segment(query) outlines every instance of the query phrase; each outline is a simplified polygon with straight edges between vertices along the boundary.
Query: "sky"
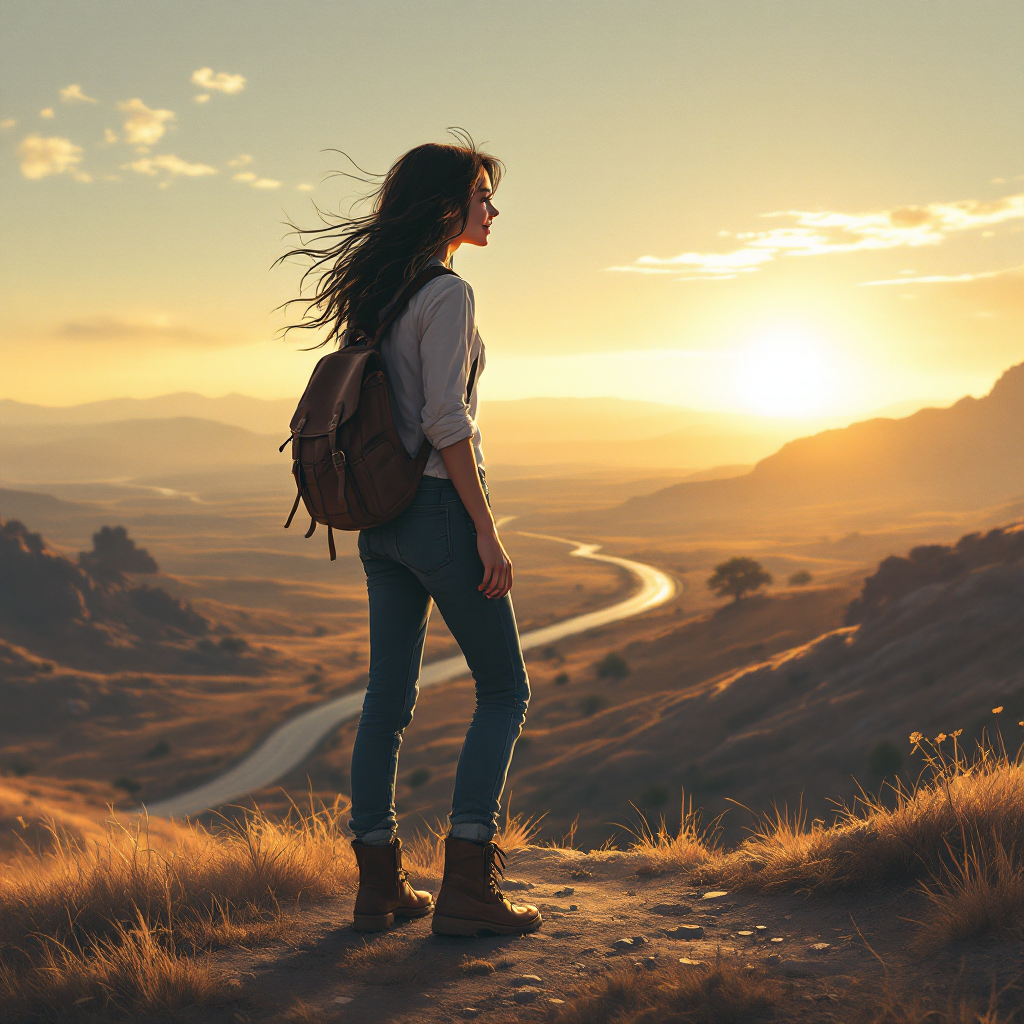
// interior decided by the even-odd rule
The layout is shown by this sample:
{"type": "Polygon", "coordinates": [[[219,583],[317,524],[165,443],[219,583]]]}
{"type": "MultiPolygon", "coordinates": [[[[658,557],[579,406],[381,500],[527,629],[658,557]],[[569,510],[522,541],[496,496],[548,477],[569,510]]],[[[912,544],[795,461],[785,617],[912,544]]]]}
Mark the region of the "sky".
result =
{"type": "Polygon", "coordinates": [[[299,394],[319,353],[300,350],[309,337],[280,338],[282,302],[298,294],[300,267],[273,264],[291,245],[287,224],[315,225],[316,210],[349,211],[362,186],[333,172],[350,169],[339,149],[368,170],[384,171],[400,153],[460,125],[508,167],[495,201],[501,212],[487,249],[459,250],[454,267],[472,283],[489,359],[482,398],[612,395],[728,412],[855,417],[908,399],[944,402],[987,391],[1003,369],[1024,360],[1024,9],[1018,0],[640,0],[491,3],[474,0],[208,0],[189,2],[7,0],[0,15],[0,290],[0,397],[52,405],[181,391],[280,398],[299,394]]]}

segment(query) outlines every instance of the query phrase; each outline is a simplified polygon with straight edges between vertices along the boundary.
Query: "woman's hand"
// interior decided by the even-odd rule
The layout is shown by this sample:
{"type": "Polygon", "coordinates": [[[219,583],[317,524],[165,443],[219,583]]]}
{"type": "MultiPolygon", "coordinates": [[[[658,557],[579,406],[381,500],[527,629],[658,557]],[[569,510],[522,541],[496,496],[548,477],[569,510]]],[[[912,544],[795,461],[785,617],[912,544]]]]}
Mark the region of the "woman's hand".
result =
{"type": "Polygon", "coordinates": [[[478,552],[484,567],[484,577],[478,589],[490,599],[500,599],[510,592],[513,584],[513,570],[511,561],[494,528],[489,531],[478,531],[477,540],[478,552]]]}
{"type": "Polygon", "coordinates": [[[512,589],[513,575],[511,562],[499,539],[476,465],[471,439],[467,438],[439,450],[448,474],[474,524],[477,534],[477,547],[484,569],[483,579],[478,589],[491,599],[503,598],[512,589]]]}

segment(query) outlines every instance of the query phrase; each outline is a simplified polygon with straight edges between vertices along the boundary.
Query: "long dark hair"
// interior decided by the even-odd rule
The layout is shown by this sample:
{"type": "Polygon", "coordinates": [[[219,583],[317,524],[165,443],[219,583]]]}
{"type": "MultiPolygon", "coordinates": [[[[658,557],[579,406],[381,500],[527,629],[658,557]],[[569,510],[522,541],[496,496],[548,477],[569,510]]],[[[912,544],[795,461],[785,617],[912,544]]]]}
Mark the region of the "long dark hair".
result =
{"type": "Polygon", "coordinates": [[[373,201],[372,213],[361,217],[346,217],[317,211],[324,226],[307,230],[291,225],[304,244],[280,257],[279,262],[295,257],[311,262],[302,279],[303,286],[310,276],[317,278],[313,295],[290,300],[307,306],[301,320],[284,330],[329,328],[327,337],[313,348],[339,340],[346,329],[349,342],[360,335],[373,338],[381,312],[403,286],[421,270],[441,245],[461,235],[467,223],[471,204],[482,170],[489,172],[492,190],[496,189],[505,168],[499,159],[478,150],[470,135],[453,130],[461,145],[425,143],[402,155],[381,179],[370,174],[358,180],[377,185],[366,198],[373,201]]]}

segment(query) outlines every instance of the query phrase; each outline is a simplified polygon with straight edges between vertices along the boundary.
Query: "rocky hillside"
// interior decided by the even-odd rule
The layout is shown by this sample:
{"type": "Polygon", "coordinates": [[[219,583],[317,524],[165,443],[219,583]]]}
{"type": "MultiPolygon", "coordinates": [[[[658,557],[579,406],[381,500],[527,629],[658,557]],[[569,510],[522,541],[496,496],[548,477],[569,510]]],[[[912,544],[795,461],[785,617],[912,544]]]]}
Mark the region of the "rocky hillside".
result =
{"type": "MultiPolygon", "coordinates": [[[[876,791],[886,778],[913,779],[921,764],[910,754],[909,734],[919,731],[929,738],[965,730],[957,742],[971,750],[984,733],[1014,752],[1024,740],[1024,559],[1024,523],[965,538],[953,547],[918,549],[905,559],[887,559],[869,579],[846,615],[855,622],[749,668],[725,674],[680,694],[645,726],[618,737],[610,720],[607,742],[588,752],[587,782],[614,797],[618,778],[643,772],[667,788],[683,787],[713,813],[732,808],[730,836],[744,822],[729,797],[763,814],[776,803],[794,808],[800,803],[815,816],[831,818],[831,797],[855,798],[858,783],[876,791]]],[[[644,659],[656,665],[673,659],[671,634],[652,644],[644,659]]],[[[756,619],[758,599],[749,599],[718,614],[756,619]]]]}
{"type": "Polygon", "coordinates": [[[136,582],[137,574],[153,574],[158,568],[148,553],[135,547],[122,527],[104,527],[94,537],[94,550],[82,553],[77,564],[49,548],[43,538],[15,520],[0,521],[0,639],[70,667],[102,671],[138,668],[154,671],[250,674],[261,670],[261,662],[239,638],[216,635],[208,619],[161,588],[136,582]]]}
{"type": "Polygon", "coordinates": [[[1024,496],[1024,367],[1023,363],[1006,371],[989,394],[979,399],[966,397],[947,409],[923,409],[904,419],[878,418],[791,441],[773,455],[760,461],[749,474],[731,479],[682,483],[647,496],[630,499],[618,508],[587,518],[587,526],[597,529],[627,528],[631,536],[647,531],[662,532],[683,526],[691,529],[733,517],[784,513],[800,508],[846,505],[941,508],[955,510],[979,509],[1024,496]]]}

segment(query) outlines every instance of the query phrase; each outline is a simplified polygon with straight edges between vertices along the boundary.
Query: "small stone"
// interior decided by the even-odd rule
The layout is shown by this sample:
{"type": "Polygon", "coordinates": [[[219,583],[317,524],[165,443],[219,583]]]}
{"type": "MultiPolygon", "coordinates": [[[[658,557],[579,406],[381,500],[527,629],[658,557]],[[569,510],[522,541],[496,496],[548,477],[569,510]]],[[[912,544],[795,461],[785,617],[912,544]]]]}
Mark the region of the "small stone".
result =
{"type": "Polygon", "coordinates": [[[643,962],[643,966],[647,969],[654,969],[657,965],[657,958],[652,955],[644,958],[643,962]]]}
{"type": "Polygon", "coordinates": [[[334,997],[333,1002],[334,1004],[343,1005],[353,1002],[353,997],[338,996],[340,997],[334,997]]]}
{"type": "Polygon", "coordinates": [[[667,937],[684,940],[704,939],[705,935],[704,926],[691,924],[684,924],[666,932],[667,937]]]}
{"type": "Polygon", "coordinates": [[[564,887],[553,894],[553,897],[566,897],[574,895],[575,891],[573,887],[564,887]]]}
{"type": "Polygon", "coordinates": [[[767,930],[767,926],[761,925],[756,925],[754,929],[758,932],[763,932],[767,930]]]}
{"type": "Polygon", "coordinates": [[[628,897],[633,897],[637,896],[637,890],[628,890],[623,894],[628,897]]]}
{"type": "Polygon", "coordinates": [[[480,1015],[481,1011],[479,1008],[473,1007],[464,1007],[460,1012],[462,1017],[468,1019],[474,1018],[480,1015]]]}
{"type": "Polygon", "coordinates": [[[777,954],[770,954],[766,959],[767,964],[771,966],[776,966],[781,964],[783,959],[781,955],[776,953],[777,954]]]}
{"type": "Polygon", "coordinates": [[[743,937],[749,937],[753,936],[754,932],[750,930],[742,930],[737,932],[737,935],[743,937]]]}
{"type": "Polygon", "coordinates": [[[782,943],[785,939],[781,937],[774,937],[770,939],[770,942],[775,944],[782,943]]]}
{"type": "Polygon", "coordinates": [[[514,880],[504,879],[501,884],[503,889],[514,890],[527,890],[535,888],[534,883],[523,880],[514,880]]]}
{"type": "Polygon", "coordinates": [[[631,941],[633,946],[641,946],[648,943],[649,940],[643,935],[639,935],[633,937],[631,941]]]}
{"type": "Polygon", "coordinates": [[[819,955],[826,954],[832,949],[831,943],[821,942],[810,944],[809,951],[819,955]]]}
{"type": "Polygon", "coordinates": [[[547,1000],[549,1004],[560,1005],[564,1005],[565,1000],[558,998],[554,998],[552,997],[547,1000]]]}
{"type": "Polygon", "coordinates": [[[685,966],[702,967],[707,966],[705,962],[684,957],[679,959],[679,963],[685,966]]]}
{"type": "Polygon", "coordinates": [[[542,985],[542,980],[539,976],[532,974],[524,975],[516,979],[513,984],[521,986],[538,986],[542,985]]]}
{"type": "Polygon", "coordinates": [[[791,920],[793,915],[785,915],[783,919],[788,921],[791,920]]]}
{"type": "Polygon", "coordinates": [[[616,940],[611,944],[614,949],[620,951],[630,948],[632,948],[633,944],[632,940],[628,938],[621,938],[616,940]]]}
{"type": "Polygon", "coordinates": [[[522,988],[515,992],[513,996],[514,1001],[521,1004],[525,1004],[532,1003],[540,993],[536,988],[522,988]]]}
{"type": "Polygon", "coordinates": [[[728,891],[711,891],[706,893],[702,896],[702,900],[708,900],[717,899],[728,895],[728,891]]]}
{"type": "Polygon", "coordinates": [[[578,911],[580,907],[576,904],[570,904],[569,909],[571,911],[578,911]]]}

